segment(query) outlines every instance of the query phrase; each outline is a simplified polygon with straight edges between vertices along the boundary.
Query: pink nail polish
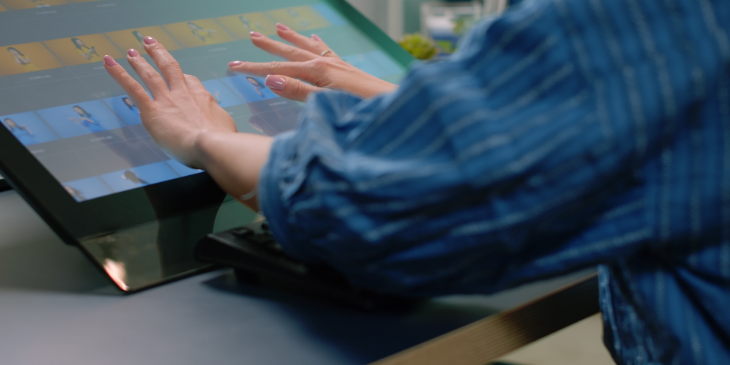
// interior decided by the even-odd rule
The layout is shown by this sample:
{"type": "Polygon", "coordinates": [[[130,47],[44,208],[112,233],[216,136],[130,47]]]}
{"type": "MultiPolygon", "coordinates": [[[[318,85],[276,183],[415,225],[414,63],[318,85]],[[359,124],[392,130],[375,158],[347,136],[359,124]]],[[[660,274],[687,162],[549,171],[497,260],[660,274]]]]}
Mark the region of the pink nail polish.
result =
{"type": "Polygon", "coordinates": [[[119,65],[118,64],[114,59],[114,58],[108,55],[104,55],[103,59],[106,65],[111,67],[119,65]]]}
{"type": "Polygon", "coordinates": [[[131,57],[139,57],[140,55],[140,54],[137,50],[133,49],[129,49],[128,51],[128,55],[131,57]]]}
{"type": "Polygon", "coordinates": [[[277,91],[281,91],[285,88],[286,84],[286,79],[283,78],[279,76],[273,75],[268,75],[265,81],[265,85],[270,88],[277,91]]]}
{"type": "Polygon", "coordinates": [[[158,41],[154,38],[149,36],[144,38],[144,43],[148,45],[152,45],[158,43],[158,41]]]}
{"type": "Polygon", "coordinates": [[[281,23],[277,23],[276,25],[278,29],[282,30],[283,31],[287,31],[291,29],[285,25],[281,23]]]}
{"type": "Polygon", "coordinates": [[[239,66],[243,64],[243,61],[231,61],[233,62],[229,62],[228,66],[230,67],[234,67],[239,66]]]}
{"type": "Polygon", "coordinates": [[[251,37],[262,37],[263,35],[261,33],[253,31],[250,32],[251,37]]]}
{"type": "Polygon", "coordinates": [[[323,40],[318,36],[316,34],[312,34],[312,39],[319,42],[323,40]]]}

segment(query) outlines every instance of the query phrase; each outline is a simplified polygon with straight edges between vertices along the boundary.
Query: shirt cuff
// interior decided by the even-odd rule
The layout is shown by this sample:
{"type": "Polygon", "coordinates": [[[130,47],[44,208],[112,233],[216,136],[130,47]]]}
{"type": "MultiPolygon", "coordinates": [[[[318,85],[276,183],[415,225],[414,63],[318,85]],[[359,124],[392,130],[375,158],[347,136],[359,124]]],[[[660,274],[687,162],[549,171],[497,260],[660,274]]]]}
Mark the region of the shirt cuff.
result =
{"type": "Polygon", "coordinates": [[[289,256],[298,260],[308,262],[320,261],[314,257],[305,253],[301,248],[300,243],[296,240],[295,235],[290,229],[288,209],[285,201],[282,183],[286,177],[286,167],[291,165],[289,150],[295,136],[295,132],[287,132],[279,135],[275,138],[270,150],[269,159],[261,171],[258,188],[260,209],[264,216],[275,238],[289,256]]]}

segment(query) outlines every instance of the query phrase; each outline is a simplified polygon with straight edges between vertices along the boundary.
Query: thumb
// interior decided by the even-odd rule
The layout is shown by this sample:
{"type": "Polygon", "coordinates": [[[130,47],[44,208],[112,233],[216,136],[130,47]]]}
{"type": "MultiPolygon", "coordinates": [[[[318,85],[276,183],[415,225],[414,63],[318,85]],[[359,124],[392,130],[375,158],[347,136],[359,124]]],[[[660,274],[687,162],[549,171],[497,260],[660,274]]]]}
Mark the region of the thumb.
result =
{"type": "Polygon", "coordinates": [[[277,75],[268,75],[265,81],[265,85],[270,88],[273,92],[282,97],[297,101],[305,101],[310,92],[317,91],[318,88],[296,79],[277,75]]]}

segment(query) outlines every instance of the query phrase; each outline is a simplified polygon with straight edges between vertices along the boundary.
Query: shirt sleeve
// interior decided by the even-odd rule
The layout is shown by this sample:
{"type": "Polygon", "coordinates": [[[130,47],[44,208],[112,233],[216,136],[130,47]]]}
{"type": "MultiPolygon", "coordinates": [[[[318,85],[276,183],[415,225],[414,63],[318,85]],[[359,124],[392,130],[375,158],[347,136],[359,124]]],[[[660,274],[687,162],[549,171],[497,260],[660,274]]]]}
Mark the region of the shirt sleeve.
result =
{"type": "Polygon", "coordinates": [[[644,220],[609,212],[615,207],[627,209],[638,200],[635,168],[653,151],[659,137],[651,131],[664,117],[651,100],[661,85],[646,81],[633,96],[626,74],[630,67],[605,61],[612,44],[591,41],[590,22],[577,10],[564,10],[551,2],[526,2],[517,10],[475,28],[457,54],[447,61],[414,65],[395,93],[365,100],[340,92],[321,92],[310,97],[295,130],[277,137],[260,180],[260,203],[276,237],[292,256],[310,262],[326,262],[346,274],[355,285],[401,294],[436,295],[455,293],[487,293],[594,264],[641,248],[651,235],[644,220]],[[643,109],[631,108],[637,97],[646,97],[643,109]]]}

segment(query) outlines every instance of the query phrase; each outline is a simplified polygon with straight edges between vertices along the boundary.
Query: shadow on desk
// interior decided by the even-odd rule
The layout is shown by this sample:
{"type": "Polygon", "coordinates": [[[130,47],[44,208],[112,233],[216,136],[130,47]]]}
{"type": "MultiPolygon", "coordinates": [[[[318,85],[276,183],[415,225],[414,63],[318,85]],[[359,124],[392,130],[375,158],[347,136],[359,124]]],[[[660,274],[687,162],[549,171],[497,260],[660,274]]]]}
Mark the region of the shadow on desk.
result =
{"type": "Polygon", "coordinates": [[[216,290],[269,302],[278,307],[276,311],[290,315],[292,319],[304,327],[305,331],[318,341],[330,344],[344,352],[355,363],[367,363],[372,362],[498,312],[496,309],[483,305],[464,303],[455,305],[437,300],[426,301],[408,308],[365,312],[335,304],[327,301],[286,292],[262,285],[239,282],[231,271],[203,283],[216,290]]]}
{"type": "Polygon", "coordinates": [[[79,250],[73,247],[67,246],[54,239],[53,242],[30,242],[12,246],[0,247],[0,288],[9,289],[76,293],[88,293],[100,288],[110,287],[109,283],[101,272],[93,266],[79,250]]]}

